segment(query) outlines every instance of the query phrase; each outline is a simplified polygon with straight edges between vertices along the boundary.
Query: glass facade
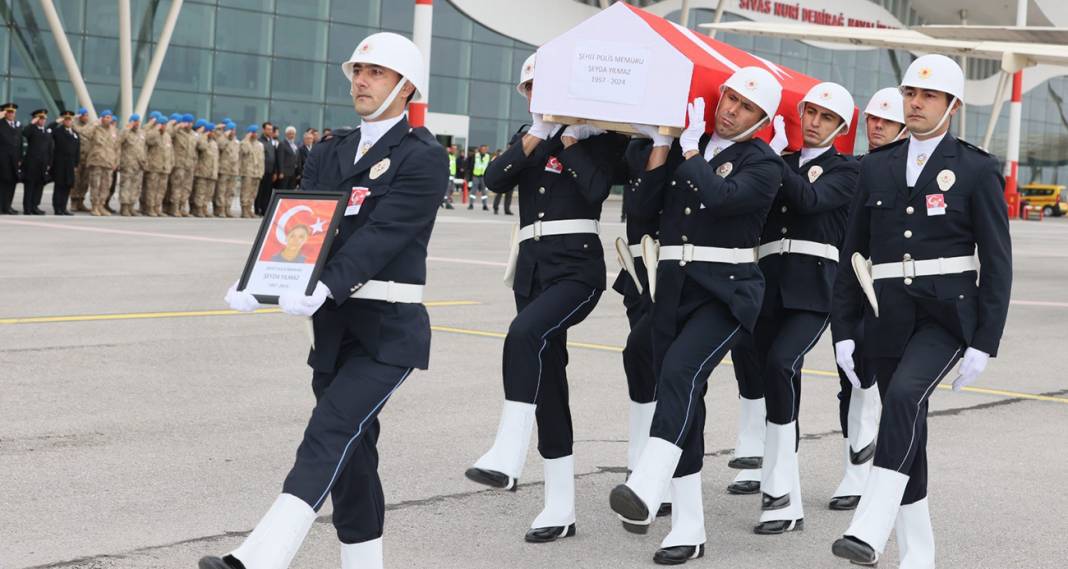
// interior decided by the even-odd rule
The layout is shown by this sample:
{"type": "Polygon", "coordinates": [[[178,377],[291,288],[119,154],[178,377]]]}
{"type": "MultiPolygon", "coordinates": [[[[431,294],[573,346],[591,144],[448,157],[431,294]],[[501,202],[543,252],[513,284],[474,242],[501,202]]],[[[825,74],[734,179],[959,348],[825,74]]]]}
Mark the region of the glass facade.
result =
{"type": "MultiPolygon", "coordinates": [[[[149,108],[167,113],[188,112],[218,120],[227,115],[242,125],[268,120],[280,126],[332,128],[356,123],[347,81],[338,68],[363,37],[382,30],[411,35],[414,1],[407,0],[185,0],[149,108]]],[[[533,48],[486,29],[444,1],[434,2],[433,43],[430,83],[432,111],[470,116],[470,143],[502,148],[516,129],[529,120],[526,102],[513,88],[520,66],[533,48]]],[[[0,100],[13,100],[23,111],[48,107],[53,112],[79,106],[50,29],[37,0],[0,0],[0,100]]],[[[119,110],[119,59],[117,2],[100,0],[55,0],[55,4],[97,110],[119,110]]],[[[170,6],[171,0],[131,0],[135,102],[170,6]]]]}
{"type": "MultiPolygon", "coordinates": [[[[190,113],[218,120],[227,115],[243,125],[269,120],[277,124],[319,128],[349,125],[355,122],[347,83],[338,66],[365,35],[384,30],[411,35],[414,1],[410,0],[185,0],[149,109],[190,113]]],[[[456,10],[447,0],[434,2],[430,87],[430,111],[470,116],[470,143],[502,148],[520,125],[529,121],[526,101],[513,89],[519,68],[535,48],[493,32],[456,10]]],[[[79,106],[38,0],[0,0],[0,100],[13,100],[25,111],[42,106],[55,111],[79,106]]],[[[819,49],[794,41],[725,34],[720,39],[756,54],[817,77],[841,83],[852,91],[859,107],[880,87],[895,85],[911,59],[910,53],[881,50],[860,51],[819,49]]],[[[53,0],[98,110],[119,108],[117,2],[101,0],[53,0]]],[[[1054,78],[1024,97],[1020,180],[1068,183],[1068,122],[1064,99],[1068,96],[1068,78],[1054,78]]],[[[135,101],[172,0],[131,0],[135,101]]],[[[992,108],[976,106],[968,108],[966,139],[981,143],[992,108]]],[[[905,0],[874,0],[907,24],[921,24],[905,0]]],[[[1005,105],[990,146],[1001,156],[1006,145],[1009,105],[1005,105]]],[[[972,61],[968,74],[975,80],[996,72],[997,62],[972,61]]],[[[711,10],[693,9],[690,27],[713,20],[711,10]]],[[[867,148],[863,133],[856,148],[867,148]]]]}

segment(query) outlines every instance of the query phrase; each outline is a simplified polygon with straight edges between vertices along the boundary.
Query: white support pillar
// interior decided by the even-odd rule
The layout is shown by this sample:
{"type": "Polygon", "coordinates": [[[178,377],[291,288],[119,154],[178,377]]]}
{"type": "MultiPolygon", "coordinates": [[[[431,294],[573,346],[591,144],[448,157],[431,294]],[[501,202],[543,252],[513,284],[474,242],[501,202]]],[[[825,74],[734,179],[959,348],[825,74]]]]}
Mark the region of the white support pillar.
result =
{"type": "Polygon", "coordinates": [[[682,0],[680,10],[680,25],[685,28],[689,27],[688,23],[689,21],[689,0],[682,0]]]}
{"type": "Polygon", "coordinates": [[[1005,98],[1005,93],[1010,75],[1008,71],[1002,70],[999,74],[998,84],[995,93],[995,97],[985,135],[983,139],[982,148],[989,150],[993,134],[996,127],[1005,98]]]}
{"type": "MultiPolygon", "coordinates": [[[[958,138],[962,139],[966,139],[967,120],[966,112],[968,107],[962,105],[958,114],[958,138]]],[[[961,56],[960,63],[966,81],[968,77],[969,58],[965,56],[961,56]]],[[[960,10],[961,25],[966,26],[968,22],[968,13],[966,9],[960,10]]]]}
{"type": "MultiPolygon", "coordinates": [[[[715,13],[713,23],[717,24],[721,23],[723,14],[725,8],[726,0],[719,0],[715,13]]],[[[717,30],[713,29],[709,31],[709,36],[715,39],[716,31],[717,30]]]]}
{"type": "Polygon", "coordinates": [[[423,92],[413,100],[409,106],[409,122],[411,126],[420,127],[425,125],[429,99],[429,75],[431,51],[433,4],[433,0],[415,0],[415,5],[413,27],[413,41],[419,49],[425,59],[427,77],[425,77],[423,92]]]}
{"type": "Polygon", "coordinates": [[[144,81],[135,107],[134,112],[140,115],[145,114],[156,84],[161,67],[163,62],[184,0],[173,0],[170,7],[144,81]]]}
{"type": "Polygon", "coordinates": [[[41,6],[50,27],[70,79],[72,83],[80,105],[88,109],[91,120],[97,120],[97,114],[66,35],[52,0],[40,0],[41,6]]]}
{"type": "Polygon", "coordinates": [[[120,101],[119,122],[120,126],[125,126],[132,112],[133,102],[131,27],[130,0],[118,0],[118,5],[120,72],[120,101]]]}

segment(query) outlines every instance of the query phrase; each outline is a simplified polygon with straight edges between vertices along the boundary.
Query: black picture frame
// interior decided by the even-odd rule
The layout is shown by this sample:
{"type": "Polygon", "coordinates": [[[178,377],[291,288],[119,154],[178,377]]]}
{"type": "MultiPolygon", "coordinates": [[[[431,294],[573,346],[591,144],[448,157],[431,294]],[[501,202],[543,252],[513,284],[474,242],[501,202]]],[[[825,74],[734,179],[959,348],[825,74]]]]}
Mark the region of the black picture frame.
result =
{"type": "MultiPolygon", "coordinates": [[[[333,208],[328,227],[325,231],[324,241],[303,294],[309,295],[313,292],[325,263],[338,227],[343,217],[348,198],[343,192],[335,192],[292,190],[274,190],[269,204],[257,233],[240,278],[237,290],[245,290],[251,279],[265,240],[274,223],[276,211],[280,203],[285,199],[318,200],[331,204],[333,208]]],[[[253,294],[261,304],[278,304],[278,295],[253,294]]]]}

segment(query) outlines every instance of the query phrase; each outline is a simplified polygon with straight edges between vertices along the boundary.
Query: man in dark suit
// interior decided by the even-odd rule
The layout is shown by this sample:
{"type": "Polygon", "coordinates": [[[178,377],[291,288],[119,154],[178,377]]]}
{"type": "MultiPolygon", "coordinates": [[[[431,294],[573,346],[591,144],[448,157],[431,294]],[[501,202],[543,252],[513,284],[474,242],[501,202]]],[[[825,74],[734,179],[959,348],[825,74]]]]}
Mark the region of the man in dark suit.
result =
{"type": "Polygon", "coordinates": [[[606,286],[604,255],[598,234],[600,213],[627,143],[624,137],[585,125],[567,126],[543,121],[537,114],[529,131],[517,133],[507,151],[491,164],[487,153],[479,164],[487,170],[474,172],[494,191],[507,191],[519,185],[520,224],[509,265],[515,268],[511,283],[517,311],[505,340],[503,358],[504,400],[498,432],[491,447],[465,473],[475,483],[514,491],[524,465],[527,445],[536,419],[538,427],[538,448],[542,457],[545,476],[545,508],[532,522],[524,538],[529,542],[549,542],[576,535],[573,435],[568,397],[566,337],[569,328],[582,322],[593,310],[606,286]]]}
{"type": "Polygon", "coordinates": [[[274,137],[274,124],[265,121],[261,126],[263,131],[260,141],[263,146],[265,158],[264,162],[265,166],[264,172],[254,204],[255,214],[261,216],[265,214],[275,182],[278,178],[278,165],[276,145],[277,141],[274,137]]]}
{"type": "Polygon", "coordinates": [[[277,150],[278,174],[279,178],[275,186],[280,189],[292,189],[296,188],[297,172],[299,165],[299,145],[296,139],[296,129],[292,126],[288,126],[285,130],[285,139],[279,142],[277,150]]]}
{"type": "Polygon", "coordinates": [[[49,179],[53,156],[54,142],[51,128],[47,126],[47,110],[43,109],[33,110],[31,123],[23,128],[22,135],[26,142],[25,154],[22,162],[23,200],[23,215],[43,215],[46,213],[39,207],[43,192],[43,188],[49,179]]]}
{"type": "Polygon", "coordinates": [[[310,129],[303,134],[303,143],[299,148],[298,155],[297,182],[295,187],[300,187],[303,176],[303,171],[312,149],[316,142],[316,134],[313,129],[310,129]]]}
{"type": "Polygon", "coordinates": [[[15,187],[19,180],[19,168],[22,157],[21,124],[16,118],[17,105],[13,103],[6,103],[2,105],[4,117],[0,122],[0,214],[14,215],[20,212],[12,208],[12,202],[14,197],[15,187]]]}
{"type": "MultiPolygon", "coordinates": [[[[814,85],[798,105],[803,139],[801,151],[785,156],[782,185],[765,223],[758,252],[759,266],[766,282],[760,314],[753,334],[741,335],[732,352],[736,376],[744,398],[747,390],[763,391],[767,423],[760,482],[763,495],[759,524],[753,530],[759,534],[780,534],[804,527],[798,459],[798,419],[801,391],[801,369],[805,357],[829,325],[832,290],[849,208],[855,189],[858,165],[851,157],[838,154],[833,145],[837,137],[848,133],[854,110],[853,98],[845,88],[831,82],[814,85]]],[[[776,130],[784,132],[783,120],[775,118],[776,130]]]]}
{"type": "Polygon", "coordinates": [[[759,243],[761,230],[781,182],[782,163],[776,151],[753,134],[775,117],[781,98],[781,87],[773,75],[761,67],[744,67],[734,73],[720,88],[712,135],[706,135],[704,98],[697,98],[689,106],[688,126],[678,140],[683,160],[671,170],[666,142],[655,142],[644,174],[626,190],[638,198],[627,203],[629,216],[662,210],[659,223],[660,245],[656,250],[657,270],[649,279],[654,301],[652,329],[654,366],[657,371],[656,404],[650,435],[627,482],[611,490],[610,504],[628,531],[646,534],[669,487],[672,499],[672,528],[654,555],[655,563],[678,564],[703,556],[706,538],[700,474],[704,456],[705,393],[708,377],[730,349],[741,331],[751,331],[755,327],[765,283],[756,261],[755,248],[759,243]]]}
{"type": "Polygon", "coordinates": [[[67,110],[62,112],[60,122],[52,125],[52,135],[54,142],[54,151],[51,171],[54,185],[52,199],[53,210],[55,215],[73,215],[67,208],[69,194],[74,183],[74,177],[80,154],[80,140],[73,128],[74,112],[67,110]]]}
{"type": "MultiPolygon", "coordinates": [[[[871,151],[861,163],[859,182],[840,263],[852,263],[854,272],[839,271],[835,284],[831,324],[836,330],[836,360],[857,388],[855,342],[849,334],[863,326],[863,372],[876,377],[884,401],[872,467],[850,526],[831,548],[834,555],[860,565],[875,565],[896,526],[901,567],[935,567],[935,545],[927,499],[927,413],[930,394],[960,359],[961,365],[952,388],[959,391],[977,380],[999,348],[1009,306],[1012,276],[1011,243],[1003,179],[997,159],[982,150],[949,134],[951,120],[964,98],[965,75],[953,59],[931,53],[917,58],[906,71],[901,84],[906,124],[912,137],[871,151]]],[[[959,473],[979,465],[954,464],[959,473]]]]}
{"type": "MultiPolygon", "coordinates": [[[[446,153],[427,129],[410,127],[404,113],[408,101],[426,86],[423,58],[415,44],[398,34],[380,33],[367,37],[341,67],[351,82],[354,105],[364,122],[357,130],[337,130],[314,148],[305,167],[304,188],[310,191],[344,192],[348,198],[344,217],[329,251],[318,284],[309,296],[302,290],[282,294],[278,301],[284,313],[312,318],[315,340],[308,362],[313,369],[312,385],[317,401],[280,497],[240,547],[225,557],[204,557],[200,569],[286,569],[329,495],[333,503],[333,522],[341,543],[342,568],[382,567],[382,537],[385,503],[378,471],[379,411],[415,368],[427,368],[430,345],[429,316],[421,303],[426,274],[426,253],[448,171],[446,153]]],[[[227,299],[235,309],[250,310],[259,305],[249,293],[232,289],[227,299]]]]}

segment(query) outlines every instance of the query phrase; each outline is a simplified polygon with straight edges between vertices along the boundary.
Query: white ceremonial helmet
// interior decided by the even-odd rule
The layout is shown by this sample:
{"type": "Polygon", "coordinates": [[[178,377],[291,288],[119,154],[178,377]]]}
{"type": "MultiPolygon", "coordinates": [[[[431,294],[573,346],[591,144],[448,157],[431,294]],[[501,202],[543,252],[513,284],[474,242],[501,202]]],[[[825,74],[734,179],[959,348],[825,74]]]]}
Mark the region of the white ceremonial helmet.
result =
{"type": "Polygon", "coordinates": [[[945,92],[958,100],[963,100],[965,80],[961,67],[951,58],[938,54],[928,54],[915,59],[905,72],[901,85],[901,89],[908,87],[945,92]]]}
{"type": "Polygon", "coordinates": [[[904,107],[904,102],[899,88],[887,87],[876,92],[869,101],[865,109],[864,114],[869,116],[873,116],[899,123],[903,125],[905,122],[903,109],[904,107]]]}
{"type": "Polygon", "coordinates": [[[961,67],[953,60],[943,55],[937,54],[927,54],[915,59],[905,72],[900,88],[901,92],[910,87],[914,88],[938,91],[948,93],[952,98],[943,116],[934,128],[924,133],[914,133],[921,137],[930,135],[939,130],[949,117],[956,102],[963,102],[965,79],[961,67]]]}
{"type": "Polygon", "coordinates": [[[425,91],[427,79],[425,59],[417,46],[409,39],[396,33],[383,32],[369,35],[359,43],[348,60],[341,64],[342,71],[351,83],[353,66],[358,63],[362,64],[377,65],[393,70],[402,76],[392,93],[374,113],[364,118],[372,120],[378,117],[393,101],[406,82],[411,83],[415,88],[417,96],[425,91]]]}
{"type": "Polygon", "coordinates": [[[763,126],[765,122],[770,122],[776,114],[781,100],[782,86],[769,71],[759,67],[752,66],[739,69],[720,86],[720,102],[726,89],[730,88],[753,103],[765,113],[765,117],[747,131],[735,137],[736,141],[744,139],[763,126]]]}
{"type": "Polygon", "coordinates": [[[532,54],[525,60],[521,69],[520,79],[516,86],[517,91],[525,97],[526,93],[523,88],[524,84],[534,79],[536,57],[536,53],[532,54]]]}
{"type": "Polygon", "coordinates": [[[841,85],[831,82],[823,82],[812,87],[798,104],[798,114],[803,117],[806,103],[810,103],[827,109],[839,116],[843,122],[819,144],[819,147],[827,146],[841,133],[849,130],[854,110],[854,101],[852,95],[841,85]]]}

